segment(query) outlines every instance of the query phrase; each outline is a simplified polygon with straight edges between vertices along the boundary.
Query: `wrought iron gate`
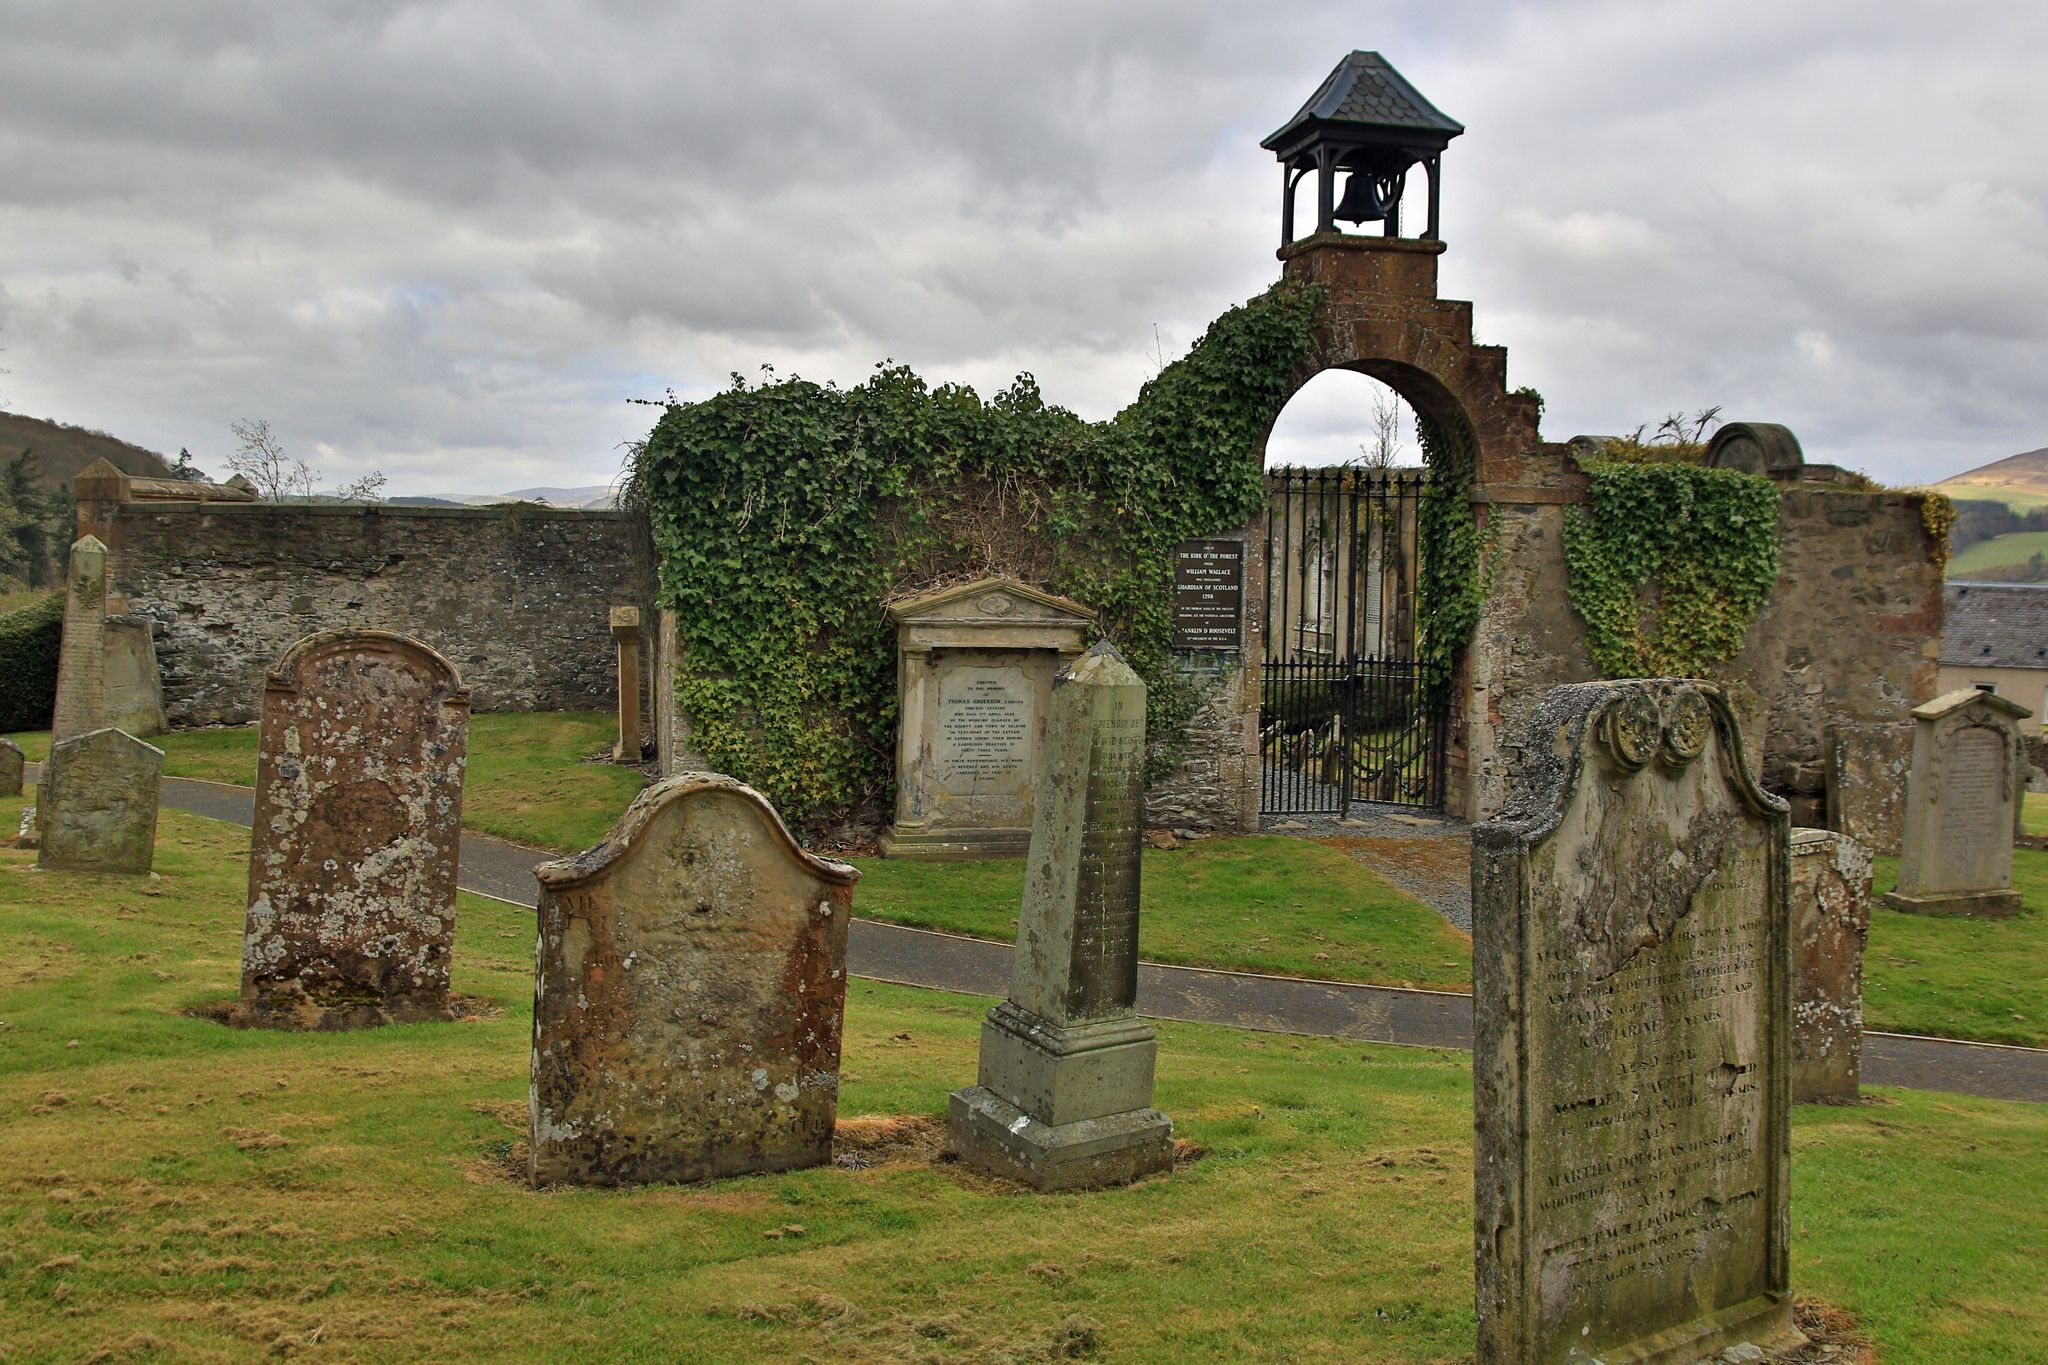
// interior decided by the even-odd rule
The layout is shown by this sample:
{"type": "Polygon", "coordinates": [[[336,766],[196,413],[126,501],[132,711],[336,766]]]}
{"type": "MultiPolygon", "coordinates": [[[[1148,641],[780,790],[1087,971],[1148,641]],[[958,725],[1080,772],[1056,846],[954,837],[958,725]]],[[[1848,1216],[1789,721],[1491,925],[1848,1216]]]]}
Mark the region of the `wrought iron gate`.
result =
{"type": "Polygon", "coordinates": [[[1419,577],[1419,503],[1427,475],[1421,471],[1371,471],[1341,468],[1275,470],[1268,474],[1266,641],[1261,704],[1261,814],[1345,814],[1352,802],[1381,802],[1437,810],[1445,803],[1445,689],[1431,687],[1416,648],[1419,577]]]}

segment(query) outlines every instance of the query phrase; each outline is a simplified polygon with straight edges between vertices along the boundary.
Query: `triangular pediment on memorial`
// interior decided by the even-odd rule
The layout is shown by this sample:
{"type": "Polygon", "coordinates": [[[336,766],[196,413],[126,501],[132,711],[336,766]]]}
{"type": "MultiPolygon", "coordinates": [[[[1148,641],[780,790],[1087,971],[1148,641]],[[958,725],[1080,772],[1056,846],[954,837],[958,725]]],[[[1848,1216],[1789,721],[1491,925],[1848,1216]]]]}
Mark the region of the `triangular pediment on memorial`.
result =
{"type": "Polygon", "coordinates": [[[888,604],[890,619],[900,623],[957,623],[1085,626],[1094,623],[1095,613],[1083,605],[1006,576],[993,576],[913,595],[888,604]]]}
{"type": "Polygon", "coordinates": [[[1916,719],[1937,720],[1973,705],[1979,705],[2015,720],[2027,718],[2034,714],[2030,709],[1998,694],[1974,687],[1951,691],[1914,708],[1911,713],[1916,719]]]}

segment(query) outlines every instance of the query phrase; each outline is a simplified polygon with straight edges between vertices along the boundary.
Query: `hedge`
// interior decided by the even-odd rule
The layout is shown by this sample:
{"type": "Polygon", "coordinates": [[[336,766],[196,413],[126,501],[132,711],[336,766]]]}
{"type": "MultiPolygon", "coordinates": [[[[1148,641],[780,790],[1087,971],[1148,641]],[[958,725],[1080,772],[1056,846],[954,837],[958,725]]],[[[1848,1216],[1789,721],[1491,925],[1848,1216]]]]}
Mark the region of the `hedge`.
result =
{"type": "Polygon", "coordinates": [[[64,607],[63,594],[54,594],[39,603],[0,617],[0,732],[49,729],[53,718],[64,607]]]}

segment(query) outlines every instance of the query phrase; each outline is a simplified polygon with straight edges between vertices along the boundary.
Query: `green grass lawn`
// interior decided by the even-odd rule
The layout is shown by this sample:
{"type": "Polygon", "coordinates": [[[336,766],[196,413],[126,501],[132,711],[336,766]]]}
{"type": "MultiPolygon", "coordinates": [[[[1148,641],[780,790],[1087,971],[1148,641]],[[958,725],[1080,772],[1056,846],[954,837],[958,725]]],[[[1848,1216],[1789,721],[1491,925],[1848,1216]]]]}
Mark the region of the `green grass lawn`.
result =
{"type": "MultiPolygon", "coordinates": [[[[464,827],[555,852],[578,852],[601,839],[645,783],[635,769],[586,759],[609,753],[616,734],[616,718],[606,713],[529,713],[472,716],[464,794],[464,827]]],[[[175,731],[149,740],[166,752],[166,775],[254,786],[258,730],[248,727],[175,731]]],[[[31,760],[41,761],[49,750],[48,731],[11,735],[31,760]]]]}
{"type": "MultiPolygon", "coordinates": [[[[1312,1360],[1454,1363],[1472,1354],[1470,1059],[1462,1054],[1170,1024],[1160,1026],[1158,1101],[1204,1157],[1132,1188],[1070,1197],[1025,1195],[931,1159],[948,1091],[973,1079],[982,1000],[855,982],[849,989],[842,1116],[899,1119],[912,1140],[865,1170],[830,1168],[693,1187],[531,1193],[506,1174],[523,1141],[530,1023],[531,913],[464,897],[454,984],[503,1011],[478,1019],[341,1036],[233,1031],[181,1012],[232,994],[237,984],[245,833],[167,810],[159,839],[160,881],[33,872],[30,853],[0,849],[0,1343],[10,1359],[787,1361],[1312,1360]]],[[[1800,1107],[1794,1118],[1793,1274],[1797,1291],[1852,1313],[1887,1365],[2019,1362],[2048,1338],[2047,1108],[1887,1090],[1874,1108],[1800,1107]]]]}
{"type": "MultiPolygon", "coordinates": [[[[1470,941],[1437,913],[1340,851],[1301,839],[1262,836],[1200,840],[1166,851],[1148,849],[1144,852],[1140,928],[1142,956],[1152,961],[1452,990],[1470,990],[1470,941]]],[[[860,916],[1012,942],[1025,879],[1022,858],[945,864],[869,858],[855,860],[864,873],[854,899],[860,916]]]]}
{"type": "Polygon", "coordinates": [[[2048,793],[2030,792],[2023,793],[2022,824],[2025,833],[2032,835],[2048,835],[2048,793]]]}
{"type": "Polygon", "coordinates": [[[1948,562],[1945,573],[1948,580],[1969,579],[1972,575],[1992,569],[2026,564],[2034,554],[2048,552],[2048,532],[2040,531],[2012,532],[1970,545],[1954,555],[1948,562]]]}
{"type": "MultiPolygon", "coordinates": [[[[1338,849],[1298,838],[1214,838],[1144,854],[1141,953],[1158,962],[1448,990],[1470,990],[1470,941],[1429,908],[1338,849]]],[[[2027,898],[2030,913],[2010,922],[1949,920],[1875,909],[1866,964],[1866,1022],[1870,1028],[2048,1048],[2048,852],[2015,851],[2016,884],[2027,898]]],[[[581,850],[605,834],[642,784],[637,770],[583,760],[609,748],[612,721],[596,713],[475,716],[465,797],[466,826],[556,852],[581,850]]],[[[1023,859],[937,864],[857,858],[864,874],[854,904],[863,917],[1007,941],[1013,939],[1022,893],[1023,859]]],[[[254,775],[255,730],[182,731],[160,738],[170,774],[249,785],[254,775]]],[[[1880,859],[1876,887],[1880,894],[1896,885],[1895,863],[1880,859]]],[[[34,759],[47,753],[48,734],[17,736],[34,759]]]]}
{"type": "MultiPolygon", "coordinates": [[[[2001,920],[1912,915],[1874,903],[1865,960],[1865,1024],[1867,1028],[2048,1048],[2048,866],[2048,853],[2016,848],[2014,855],[2014,882],[2028,908],[2020,917],[2001,920]]],[[[1876,858],[1873,893],[1878,898],[1897,887],[1897,859],[1876,858]]]]}

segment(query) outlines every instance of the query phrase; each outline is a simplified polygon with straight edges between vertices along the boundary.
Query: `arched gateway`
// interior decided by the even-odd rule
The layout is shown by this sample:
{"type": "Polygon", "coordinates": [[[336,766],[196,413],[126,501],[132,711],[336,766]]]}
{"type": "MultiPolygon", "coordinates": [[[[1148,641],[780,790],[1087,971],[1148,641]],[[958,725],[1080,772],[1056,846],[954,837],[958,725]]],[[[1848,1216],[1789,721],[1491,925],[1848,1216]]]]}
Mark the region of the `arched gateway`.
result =
{"type": "Polygon", "coordinates": [[[1321,290],[1312,350],[1292,378],[1288,396],[1326,369],[1356,370],[1393,388],[1416,413],[1429,466],[1427,481],[1337,470],[1273,479],[1274,500],[1262,522],[1247,528],[1246,660],[1263,664],[1260,687],[1240,690],[1256,723],[1246,725],[1263,813],[1318,809],[1341,814],[1350,801],[1394,800],[1473,818],[1491,806],[1500,715],[1497,696],[1513,670],[1512,651],[1488,649],[1479,619],[1513,612],[1526,592],[1545,589],[1507,563],[1491,562],[1487,598],[1481,601],[1479,550],[1513,520],[1553,521],[1582,495],[1583,477],[1559,447],[1539,447],[1537,397],[1507,390],[1505,348],[1474,344],[1471,304],[1437,297],[1439,156],[1461,127],[1432,106],[1376,53],[1353,52],[1266,146],[1283,162],[1283,279],[1321,290]],[[1424,236],[1400,236],[1403,192],[1417,166],[1428,178],[1424,236]],[[1298,241],[1292,233],[1297,181],[1316,173],[1316,228],[1298,241]],[[1342,232],[1338,222],[1382,224],[1379,236],[1342,232]]]}

